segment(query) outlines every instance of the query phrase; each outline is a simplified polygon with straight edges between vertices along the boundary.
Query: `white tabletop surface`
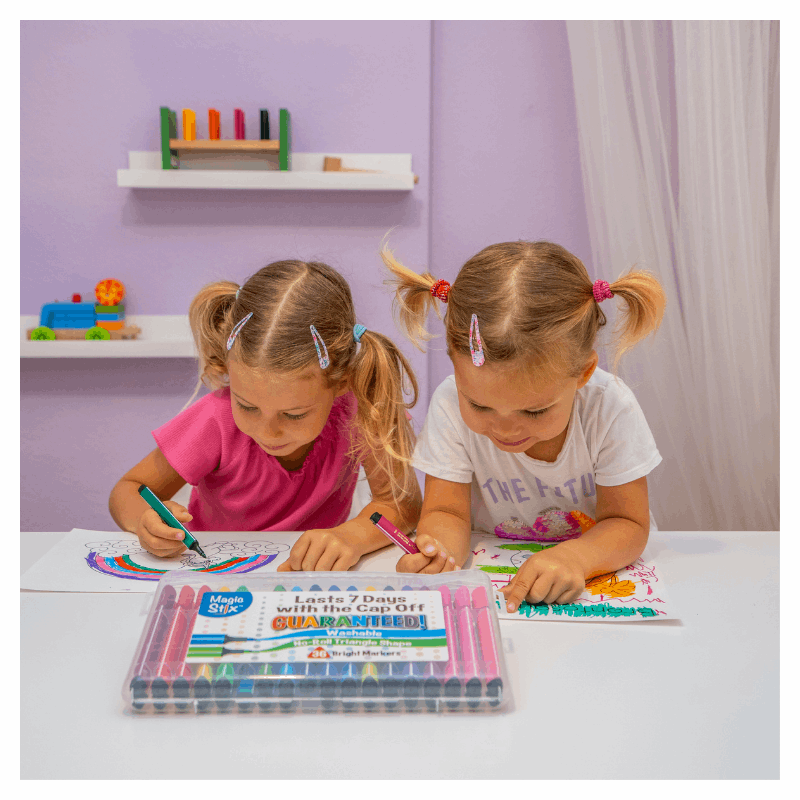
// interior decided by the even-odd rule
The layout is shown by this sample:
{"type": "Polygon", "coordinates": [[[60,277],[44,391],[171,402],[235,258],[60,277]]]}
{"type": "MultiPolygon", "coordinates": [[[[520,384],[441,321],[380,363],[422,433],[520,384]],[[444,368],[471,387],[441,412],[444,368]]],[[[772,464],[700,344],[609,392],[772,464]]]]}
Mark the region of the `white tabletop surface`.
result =
{"type": "MultiPolygon", "coordinates": [[[[21,592],[21,778],[26,779],[240,778],[261,779],[777,779],[779,775],[779,535],[775,532],[657,532],[647,546],[663,577],[681,620],[614,623],[525,620],[501,622],[513,699],[512,711],[498,716],[421,714],[353,716],[330,715],[138,717],[123,713],[122,684],[138,641],[151,595],[21,592]]],[[[35,562],[62,534],[25,532],[21,536],[22,572],[35,562]]],[[[398,555],[390,548],[365,560],[370,569],[392,571],[398,555]]]]}

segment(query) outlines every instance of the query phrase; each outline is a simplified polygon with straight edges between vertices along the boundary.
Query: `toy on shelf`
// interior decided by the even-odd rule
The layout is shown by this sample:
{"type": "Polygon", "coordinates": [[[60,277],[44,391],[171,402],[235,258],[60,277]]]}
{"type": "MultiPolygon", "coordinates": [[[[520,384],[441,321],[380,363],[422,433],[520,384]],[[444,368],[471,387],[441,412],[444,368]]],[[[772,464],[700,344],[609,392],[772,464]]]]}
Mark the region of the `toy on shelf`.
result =
{"type": "Polygon", "coordinates": [[[80,302],[81,297],[78,293],[73,295],[73,302],[69,303],[52,302],[42,306],[39,327],[27,331],[28,339],[41,341],[85,339],[89,340],[136,339],[141,330],[137,325],[126,325],[124,307],[121,302],[125,295],[125,286],[115,279],[107,279],[99,282],[95,288],[97,304],[80,302]]]}
{"type": "MultiPolygon", "coordinates": [[[[330,157],[326,156],[324,159],[323,170],[325,172],[337,172],[360,173],[371,173],[380,174],[384,171],[378,170],[374,170],[351,168],[344,167],[342,164],[342,159],[338,157],[330,157]]],[[[414,174],[414,183],[417,184],[419,180],[418,176],[414,174]]]]}
{"type": "Polygon", "coordinates": [[[160,110],[162,170],[180,169],[181,154],[187,155],[199,153],[205,155],[232,153],[252,155],[278,155],[278,170],[291,171],[291,126],[290,115],[287,109],[279,109],[279,140],[269,139],[269,116],[266,109],[260,109],[260,127],[261,139],[245,139],[245,113],[240,109],[234,110],[234,139],[220,139],[220,111],[209,108],[209,139],[200,141],[196,137],[196,115],[192,109],[182,109],[183,139],[178,138],[177,113],[163,105],[160,110]]]}

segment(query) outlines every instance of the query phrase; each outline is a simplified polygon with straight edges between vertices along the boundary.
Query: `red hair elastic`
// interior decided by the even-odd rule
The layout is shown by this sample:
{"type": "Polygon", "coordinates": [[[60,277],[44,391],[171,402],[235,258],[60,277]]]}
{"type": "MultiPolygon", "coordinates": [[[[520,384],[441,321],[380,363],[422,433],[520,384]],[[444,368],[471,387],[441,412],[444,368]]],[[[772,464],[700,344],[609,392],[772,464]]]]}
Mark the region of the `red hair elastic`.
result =
{"type": "Polygon", "coordinates": [[[444,303],[448,303],[448,297],[451,286],[451,284],[445,280],[438,280],[431,286],[430,291],[431,295],[438,298],[444,303]]]}
{"type": "Polygon", "coordinates": [[[597,280],[593,285],[593,296],[597,303],[601,303],[605,299],[613,298],[614,294],[610,289],[609,283],[603,280],[597,280]]]}

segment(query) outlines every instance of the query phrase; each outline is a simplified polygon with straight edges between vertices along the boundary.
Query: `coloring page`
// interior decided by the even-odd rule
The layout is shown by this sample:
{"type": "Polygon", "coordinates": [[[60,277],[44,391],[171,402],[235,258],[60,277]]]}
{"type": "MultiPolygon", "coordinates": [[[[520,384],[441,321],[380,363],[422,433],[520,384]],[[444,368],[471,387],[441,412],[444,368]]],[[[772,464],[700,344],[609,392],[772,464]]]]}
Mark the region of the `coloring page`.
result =
{"type": "Polygon", "coordinates": [[[291,548],[302,533],[262,532],[197,532],[196,536],[209,560],[188,549],[178,556],[167,558],[153,556],[143,549],[136,537],[125,532],[103,532],[75,529],[64,537],[21,576],[21,588],[46,591],[117,592],[152,592],[164,571],[187,569],[216,574],[235,575],[265,571],[274,573],[280,564],[287,560],[291,548]]]}
{"type": "MultiPolygon", "coordinates": [[[[597,576],[586,583],[586,590],[572,604],[563,605],[530,604],[524,601],[515,613],[507,613],[503,595],[495,592],[500,619],[544,619],[569,621],[582,620],[630,621],[637,620],[676,619],[676,615],[670,604],[665,586],[655,566],[646,552],[631,565],[614,573],[597,576]]],[[[553,545],[507,539],[494,536],[474,536],[472,542],[472,567],[485,572],[497,591],[507,585],[530,556],[553,545]]]]}

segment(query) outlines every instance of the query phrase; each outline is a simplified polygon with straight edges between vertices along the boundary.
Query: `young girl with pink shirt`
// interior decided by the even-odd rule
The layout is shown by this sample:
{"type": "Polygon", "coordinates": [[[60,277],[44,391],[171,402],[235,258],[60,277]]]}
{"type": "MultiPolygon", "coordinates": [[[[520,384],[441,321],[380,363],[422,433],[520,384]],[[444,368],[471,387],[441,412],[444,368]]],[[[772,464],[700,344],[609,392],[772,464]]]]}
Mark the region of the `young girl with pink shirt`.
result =
{"type": "Polygon", "coordinates": [[[389,338],[357,324],[350,288],[340,274],[323,263],[286,260],[267,265],[241,285],[222,281],[205,287],[192,302],[188,316],[199,355],[200,381],[214,390],[153,432],[157,447],[115,484],[108,506],[119,527],[136,534],[145,549],[157,556],[174,556],[184,549],[181,532],[166,526],[138,494],[139,485],[146,484],[188,529],[223,531],[303,531],[282,570],[347,570],[365,554],[387,545],[387,539],[369,520],[376,510],[407,532],[415,526],[421,505],[419,486],[409,460],[415,444],[407,410],[417,402],[417,382],[409,363],[389,338]],[[360,464],[364,468],[373,499],[355,519],[348,520],[360,464]],[[188,510],[170,499],[186,482],[193,486],[188,510]],[[413,397],[405,403],[404,390],[410,384],[413,397]]]}

